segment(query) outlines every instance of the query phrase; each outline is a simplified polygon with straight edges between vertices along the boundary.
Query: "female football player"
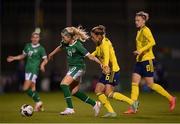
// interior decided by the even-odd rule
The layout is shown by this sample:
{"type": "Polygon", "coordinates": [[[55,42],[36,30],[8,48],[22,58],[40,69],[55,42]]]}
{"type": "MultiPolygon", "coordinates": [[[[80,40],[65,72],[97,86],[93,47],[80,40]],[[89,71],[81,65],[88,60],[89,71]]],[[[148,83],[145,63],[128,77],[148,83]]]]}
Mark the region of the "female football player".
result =
{"type": "MultiPolygon", "coordinates": [[[[139,93],[139,85],[141,78],[144,78],[147,84],[150,88],[158,93],[168,99],[170,111],[174,110],[176,101],[176,98],[169,94],[163,87],[158,84],[154,83],[153,73],[154,71],[154,61],[155,57],[153,53],[153,46],[155,45],[155,41],[152,34],[150,29],[145,25],[149,18],[149,14],[142,11],[136,13],[135,19],[135,23],[138,30],[137,32],[136,41],[136,49],[133,53],[136,57],[136,62],[133,74],[132,75],[132,80],[131,99],[132,99],[136,101],[138,99],[139,93]]],[[[128,111],[124,112],[126,114],[131,114],[136,113],[130,108],[129,107],[128,111]]]]}
{"type": "Polygon", "coordinates": [[[95,116],[97,116],[100,110],[100,102],[97,102],[92,99],[82,92],[79,91],[79,83],[83,74],[85,73],[85,62],[84,58],[86,57],[93,61],[94,61],[100,64],[101,66],[101,62],[95,57],[90,54],[84,47],[81,42],[85,42],[89,37],[85,31],[79,27],[78,28],[74,27],[68,27],[64,29],[63,29],[61,33],[62,40],[57,48],[48,55],[49,60],[50,59],[58,52],[64,49],[66,51],[67,55],[68,68],[69,68],[67,73],[63,79],[60,84],[60,86],[64,94],[64,98],[65,98],[67,104],[67,108],[62,112],[59,114],[63,115],[67,115],[75,113],[72,102],[71,98],[71,94],[85,102],[93,106],[93,108],[95,111],[95,116]]]}
{"type": "Polygon", "coordinates": [[[96,49],[92,54],[92,55],[97,57],[101,62],[103,64],[104,72],[103,70],[102,75],[99,80],[99,81],[96,86],[95,91],[96,95],[97,95],[99,100],[101,101],[104,106],[108,111],[109,112],[102,117],[116,117],[116,114],[107,98],[107,97],[122,101],[126,102],[132,106],[133,111],[137,111],[138,105],[138,101],[134,101],[120,93],[114,91],[114,87],[119,83],[120,79],[120,68],[117,61],[114,49],[111,42],[105,35],[106,31],[105,32],[105,27],[102,25],[101,25],[94,27],[91,31],[91,38],[96,45],[96,49]]]}
{"type": "Polygon", "coordinates": [[[7,59],[8,62],[11,62],[15,60],[21,60],[26,58],[25,73],[25,79],[23,87],[23,91],[27,92],[28,96],[32,97],[35,103],[34,111],[43,111],[42,102],[41,100],[40,102],[40,98],[36,90],[36,80],[38,76],[39,71],[39,67],[42,72],[45,72],[45,66],[47,63],[47,56],[44,47],[39,43],[40,39],[40,34],[35,32],[33,32],[31,36],[31,43],[27,43],[25,46],[22,54],[15,56],[9,56],[7,59]]]}

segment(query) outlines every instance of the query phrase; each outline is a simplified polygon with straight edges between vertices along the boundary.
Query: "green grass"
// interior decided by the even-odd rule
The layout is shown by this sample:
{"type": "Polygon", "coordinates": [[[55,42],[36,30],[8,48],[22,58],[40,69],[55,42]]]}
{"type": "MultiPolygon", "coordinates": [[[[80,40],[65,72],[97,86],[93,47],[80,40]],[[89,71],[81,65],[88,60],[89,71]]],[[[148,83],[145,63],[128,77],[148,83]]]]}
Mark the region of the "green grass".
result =
{"type": "MultiPolygon", "coordinates": [[[[61,123],[59,122],[66,123],[118,123],[127,122],[131,123],[131,122],[135,123],[142,122],[156,122],[154,123],[164,122],[168,123],[169,122],[180,122],[180,102],[178,101],[177,100],[177,105],[175,111],[171,112],[169,112],[168,103],[168,101],[164,98],[155,93],[146,93],[140,94],[139,101],[140,99],[140,106],[139,111],[137,114],[133,115],[123,115],[122,112],[123,112],[127,109],[128,105],[125,103],[113,100],[110,100],[115,110],[118,114],[117,118],[108,118],[94,117],[94,111],[93,111],[91,106],[86,104],[75,98],[73,98],[74,107],[76,112],[74,115],[64,116],[59,115],[59,112],[64,110],[65,106],[66,107],[63,96],[61,93],[57,92],[58,93],[40,93],[41,99],[43,100],[45,108],[45,111],[43,112],[34,113],[32,117],[23,117],[21,116],[19,111],[22,104],[29,104],[33,105],[33,103],[31,99],[24,94],[18,93],[11,93],[0,95],[0,122],[14,122],[18,123],[21,122],[25,123],[36,122],[47,123],[54,122],[61,123]]],[[[100,116],[106,113],[106,110],[102,107],[100,114],[100,116]]],[[[176,97],[180,97],[180,93],[173,93],[176,97]]],[[[95,95],[93,94],[87,94],[92,97],[96,99],[95,95]]],[[[131,95],[127,94],[125,94],[129,96],[131,95]]]]}

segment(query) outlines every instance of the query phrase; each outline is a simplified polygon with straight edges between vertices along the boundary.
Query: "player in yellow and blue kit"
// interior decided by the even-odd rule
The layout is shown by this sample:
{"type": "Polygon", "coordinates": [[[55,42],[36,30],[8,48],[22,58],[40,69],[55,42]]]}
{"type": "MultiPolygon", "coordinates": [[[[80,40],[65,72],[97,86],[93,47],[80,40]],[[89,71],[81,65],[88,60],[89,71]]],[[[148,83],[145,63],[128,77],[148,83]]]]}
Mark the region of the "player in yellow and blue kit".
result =
{"type": "MultiPolygon", "coordinates": [[[[142,77],[144,78],[147,84],[150,88],[158,93],[163,96],[167,98],[169,102],[170,111],[174,110],[176,101],[176,98],[169,94],[163,87],[158,84],[154,83],[153,72],[154,74],[154,61],[155,57],[153,53],[153,46],[155,45],[155,41],[152,34],[150,30],[145,24],[149,17],[148,13],[146,13],[142,11],[136,13],[135,22],[138,29],[136,39],[136,51],[132,52],[137,56],[136,58],[136,62],[133,74],[132,75],[132,83],[131,100],[132,98],[135,102],[138,98],[139,94],[139,83],[142,77]]],[[[131,114],[136,113],[130,108],[129,107],[128,111],[124,112],[126,114],[131,114]]]]}
{"type": "Polygon", "coordinates": [[[107,110],[109,112],[102,117],[116,117],[116,114],[107,98],[107,96],[114,99],[126,102],[131,106],[134,112],[136,112],[138,107],[138,101],[134,101],[129,98],[118,92],[114,92],[114,88],[120,81],[120,68],[117,61],[114,49],[111,42],[110,41],[105,35],[105,27],[101,25],[94,27],[91,31],[91,38],[96,45],[96,49],[92,54],[92,55],[97,57],[101,62],[103,65],[103,70],[102,75],[99,80],[99,81],[96,86],[95,92],[99,99],[107,110]]]}

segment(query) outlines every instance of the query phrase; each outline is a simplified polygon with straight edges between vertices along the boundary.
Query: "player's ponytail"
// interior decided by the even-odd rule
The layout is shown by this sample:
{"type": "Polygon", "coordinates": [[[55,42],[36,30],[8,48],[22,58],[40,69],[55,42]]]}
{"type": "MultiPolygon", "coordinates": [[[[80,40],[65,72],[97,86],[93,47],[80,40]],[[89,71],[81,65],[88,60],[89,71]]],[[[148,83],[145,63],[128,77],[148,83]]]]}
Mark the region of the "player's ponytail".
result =
{"type": "Polygon", "coordinates": [[[85,42],[89,37],[89,36],[85,30],[84,28],[83,30],[81,26],[76,27],[78,28],[74,27],[68,27],[62,30],[61,34],[62,32],[62,34],[71,36],[72,38],[76,40],[79,39],[83,42],[85,42]]]}
{"type": "Polygon", "coordinates": [[[140,12],[136,13],[136,16],[140,16],[146,21],[150,20],[149,19],[149,14],[143,11],[138,11],[140,12]]]}
{"type": "Polygon", "coordinates": [[[89,39],[89,36],[85,30],[86,29],[84,29],[80,26],[79,25],[76,29],[76,27],[72,27],[73,31],[75,35],[74,36],[75,39],[79,39],[84,42],[88,39],[89,39]]]}

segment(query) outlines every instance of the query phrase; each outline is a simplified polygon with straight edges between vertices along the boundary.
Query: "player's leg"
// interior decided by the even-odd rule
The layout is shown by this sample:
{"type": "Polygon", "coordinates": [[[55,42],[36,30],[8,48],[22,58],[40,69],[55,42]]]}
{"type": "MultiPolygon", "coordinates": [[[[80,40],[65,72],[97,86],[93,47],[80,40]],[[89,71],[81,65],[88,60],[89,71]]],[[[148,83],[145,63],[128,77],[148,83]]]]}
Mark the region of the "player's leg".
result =
{"type": "Polygon", "coordinates": [[[92,106],[95,112],[95,116],[99,116],[98,115],[100,111],[101,103],[97,101],[94,100],[88,96],[84,93],[80,91],[79,92],[79,87],[80,85],[78,81],[74,81],[70,86],[72,88],[72,92],[73,96],[74,96],[86,103],[92,106]]]}
{"type": "Polygon", "coordinates": [[[60,87],[64,94],[64,97],[66,101],[67,107],[64,111],[59,114],[64,115],[66,115],[75,113],[73,107],[72,101],[71,94],[69,87],[69,86],[73,81],[74,80],[72,76],[68,75],[66,75],[61,82],[60,87]]]}
{"type": "Polygon", "coordinates": [[[30,96],[33,100],[35,103],[35,109],[33,110],[38,111],[43,111],[44,109],[42,107],[42,101],[40,101],[40,98],[36,90],[36,83],[37,75],[32,73],[26,73],[25,76],[25,81],[23,86],[23,90],[27,92],[28,96],[30,96]]]}
{"type": "MultiPolygon", "coordinates": [[[[139,83],[141,79],[141,75],[138,73],[133,73],[132,76],[131,92],[131,98],[133,101],[137,101],[138,100],[139,92],[139,83]]],[[[129,107],[127,111],[124,112],[124,114],[132,114],[136,113],[133,109],[132,107],[129,107]]]]}
{"type": "Polygon", "coordinates": [[[131,92],[131,99],[135,101],[137,101],[139,96],[139,83],[141,80],[141,75],[137,73],[133,73],[132,75],[132,79],[131,92]]]}
{"type": "Polygon", "coordinates": [[[31,87],[32,93],[33,91],[32,97],[35,102],[35,103],[34,111],[44,111],[43,104],[43,103],[40,99],[40,97],[37,91],[36,90],[36,85],[33,81],[31,85],[31,87]]]}
{"type": "Polygon", "coordinates": [[[119,71],[117,72],[111,72],[110,76],[109,77],[109,82],[110,83],[106,84],[106,91],[105,92],[106,96],[111,97],[109,98],[113,98],[117,100],[123,101],[131,105],[135,102],[134,101],[122,94],[118,92],[114,92],[114,87],[120,83],[120,72],[119,71]]]}
{"type": "Polygon", "coordinates": [[[104,94],[105,86],[104,84],[99,82],[99,83],[96,84],[95,92],[99,100],[107,110],[109,114],[110,113],[112,116],[113,118],[114,114],[116,117],[116,114],[109,101],[107,98],[108,97],[104,94]]]}
{"type": "Polygon", "coordinates": [[[161,85],[154,83],[154,78],[152,77],[146,77],[144,78],[148,86],[155,91],[161,95],[168,99],[169,103],[170,111],[173,111],[175,108],[176,102],[176,98],[169,94],[161,85]]]}

